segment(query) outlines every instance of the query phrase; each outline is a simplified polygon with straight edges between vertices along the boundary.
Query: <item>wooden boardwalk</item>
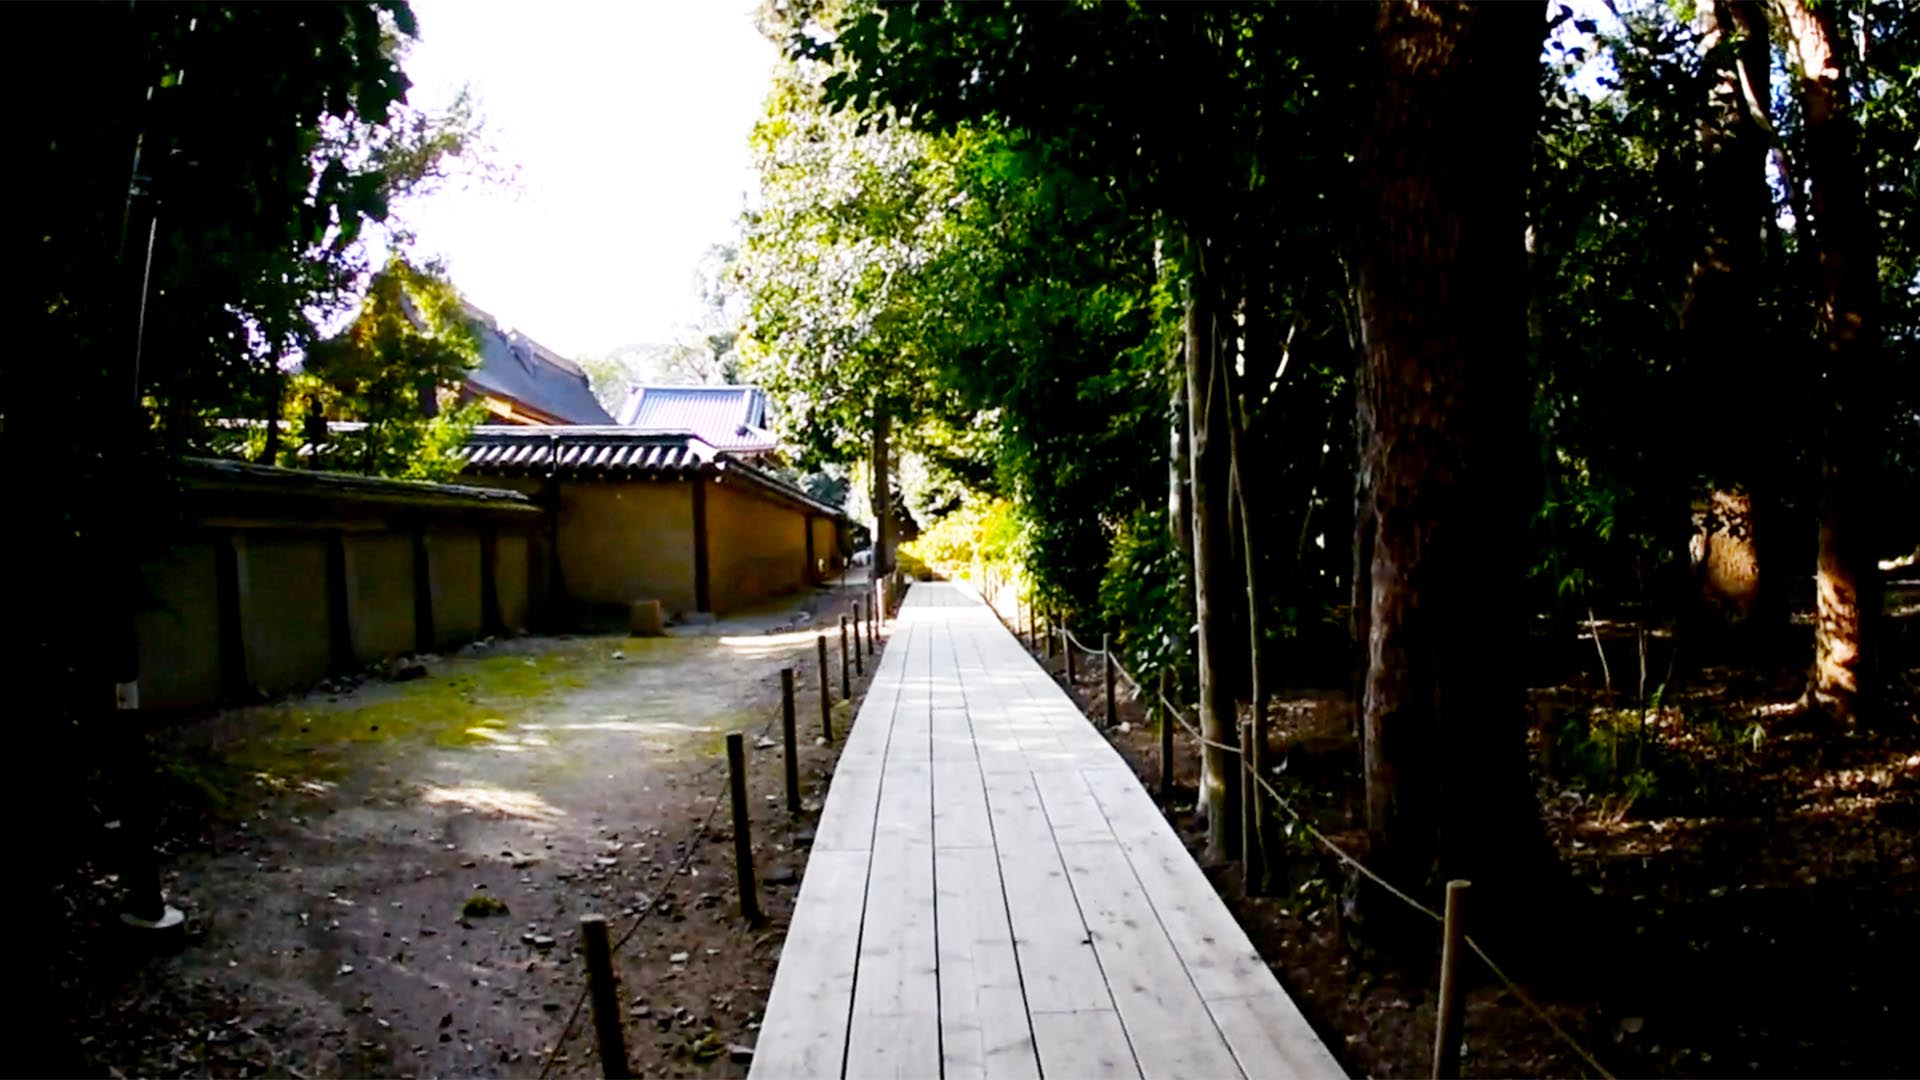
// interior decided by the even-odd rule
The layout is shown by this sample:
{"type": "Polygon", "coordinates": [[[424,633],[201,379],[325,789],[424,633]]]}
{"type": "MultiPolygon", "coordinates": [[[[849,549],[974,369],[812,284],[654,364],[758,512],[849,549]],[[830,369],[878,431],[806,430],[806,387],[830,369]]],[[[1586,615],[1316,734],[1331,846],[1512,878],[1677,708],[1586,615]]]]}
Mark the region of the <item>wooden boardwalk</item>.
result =
{"type": "Polygon", "coordinates": [[[1046,1077],[1253,1078],[1342,1075],[1124,761],[975,595],[950,584],[919,584],[911,589],[834,775],[772,991],[751,1072],[752,1077],[1046,1077]]]}

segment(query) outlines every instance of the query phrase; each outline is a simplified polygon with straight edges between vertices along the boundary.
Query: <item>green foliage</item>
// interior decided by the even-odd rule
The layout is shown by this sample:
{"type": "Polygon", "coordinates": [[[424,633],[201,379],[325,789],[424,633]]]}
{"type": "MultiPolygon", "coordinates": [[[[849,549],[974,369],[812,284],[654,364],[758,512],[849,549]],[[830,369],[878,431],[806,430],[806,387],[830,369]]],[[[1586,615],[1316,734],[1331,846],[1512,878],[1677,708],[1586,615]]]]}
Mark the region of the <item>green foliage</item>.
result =
{"type": "Polygon", "coordinates": [[[363,425],[356,428],[337,428],[328,436],[330,463],[368,473],[422,479],[448,479],[460,469],[453,452],[483,414],[478,402],[430,409],[445,387],[459,385],[478,360],[477,328],[452,286],[435,267],[416,268],[397,256],[371,283],[357,317],[344,332],[309,349],[301,372],[292,381],[287,411],[298,424],[314,417],[363,425]]]}
{"type": "Polygon", "coordinates": [[[1115,643],[1130,670],[1144,680],[1154,680],[1161,671],[1170,671],[1176,685],[1185,685],[1191,662],[1191,630],[1193,615],[1183,579],[1182,561],[1175,552],[1164,506],[1146,506],[1135,511],[1117,532],[1099,589],[1099,602],[1104,624],[1117,628],[1115,643]]]}
{"type": "Polygon", "coordinates": [[[24,49],[15,76],[35,97],[16,117],[21,235],[11,247],[34,265],[22,281],[19,354],[40,359],[12,366],[1,403],[9,439],[31,449],[37,465],[20,471],[23,494],[35,507],[20,540],[46,556],[43,581],[98,594],[29,600],[50,615],[28,630],[22,662],[59,677],[123,661],[120,648],[98,649],[98,616],[139,595],[132,569],[150,545],[164,542],[181,503],[169,478],[178,455],[210,450],[231,419],[262,420],[279,414],[284,380],[279,361],[306,349],[365,281],[367,231],[391,220],[394,198],[429,188],[470,145],[478,127],[469,108],[434,116],[409,107],[402,61],[416,24],[404,0],[339,0],[315,4],[202,4],[32,5],[10,13],[10,28],[21,42],[86,42],[85,64],[55,48],[24,49]]]}
{"type": "Polygon", "coordinates": [[[1012,506],[1004,500],[974,500],[938,519],[914,541],[901,545],[900,555],[903,560],[910,558],[945,575],[956,576],[967,573],[976,565],[1005,567],[1010,563],[1018,536],[1012,506]]]}
{"type": "Polygon", "coordinates": [[[954,251],[956,239],[948,210],[959,197],[953,168],[965,140],[935,139],[904,128],[864,132],[852,117],[830,112],[819,99],[817,64],[783,67],[752,139],[761,180],[760,208],[749,216],[733,277],[747,297],[745,331],[739,343],[743,374],[779,400],[782,432],[802,450],[802,464],[859,457],[871,437],[876,411],[905,419],[896,435],[905,449],[942,418],[942,394],[931,375],[941,260],[954,251]]]}

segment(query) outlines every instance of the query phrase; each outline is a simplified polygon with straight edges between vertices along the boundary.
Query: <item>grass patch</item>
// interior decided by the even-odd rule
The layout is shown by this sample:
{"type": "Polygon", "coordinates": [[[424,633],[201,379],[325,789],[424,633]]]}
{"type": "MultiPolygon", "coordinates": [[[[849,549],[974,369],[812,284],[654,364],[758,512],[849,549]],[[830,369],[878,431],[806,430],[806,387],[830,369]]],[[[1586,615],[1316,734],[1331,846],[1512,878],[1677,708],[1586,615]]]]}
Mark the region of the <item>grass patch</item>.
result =
{"type": "Polygon", "coordinates": [[[466,899],[462,906],[462,916],[468,918],[481,918],[495,916],[505,916],[509,914],[509,909],[506,903],[494,897],[484,894],[474,894],[466,899]]]}

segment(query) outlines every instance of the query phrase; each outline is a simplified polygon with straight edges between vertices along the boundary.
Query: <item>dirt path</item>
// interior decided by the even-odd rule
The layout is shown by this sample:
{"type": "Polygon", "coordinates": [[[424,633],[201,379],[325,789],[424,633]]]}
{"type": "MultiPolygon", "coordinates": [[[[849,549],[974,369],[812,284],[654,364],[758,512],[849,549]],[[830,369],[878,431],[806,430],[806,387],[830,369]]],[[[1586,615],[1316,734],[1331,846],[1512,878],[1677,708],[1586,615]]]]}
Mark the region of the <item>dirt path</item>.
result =
{"type": "MultiPolygon", "coordinates": [[[[126,1073],[517,1075],[536,1073],[574,1006],[585,974],[574,946],[581,914],[607,914],[617,937],[646,915],[619,958],[632,1058],[646,1073],[742,1073],[728,1045],[751,1045],[834,747],[821,746],[812,628],[836,625],[853,591],[823,590],[796,601],[662,639],[521,638],[428,663],[428,676],[230,712],[205,726],[207,786],[216,795],[238,775],[249,788],[206,849],[173,858],[168,891],[193,920],[186,949],[133,968],[119,997],[95,1015],[89,1059],[126,1073]],[[724,801],[724,733],[769,734],[749,755],[756,847],[769,923],[749,929],[737,913],[729,814],[724,801]],[[782,799],[778,670],[790,664],[802,671],[799,714],[807,810],[791,820],[782,799]],[[116,1010],[139,1016],[144,1033],[113,1030],[116,1010]],[[504,903],[504,915],[462,915],[469,903],[504,903]]],[[[586,1070],[588,1018],[581,1015],[554,1071],[562,1075],[586,1070]]],[[[838,642],[831,650],[838,699],[838,642]]]]}

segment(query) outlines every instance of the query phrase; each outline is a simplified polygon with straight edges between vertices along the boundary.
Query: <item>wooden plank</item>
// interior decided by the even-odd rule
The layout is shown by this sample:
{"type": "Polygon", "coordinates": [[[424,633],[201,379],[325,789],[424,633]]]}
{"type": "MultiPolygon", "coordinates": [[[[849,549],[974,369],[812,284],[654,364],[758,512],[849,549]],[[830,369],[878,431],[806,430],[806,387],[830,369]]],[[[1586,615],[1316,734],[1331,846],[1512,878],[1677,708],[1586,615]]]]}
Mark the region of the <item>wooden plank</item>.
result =
{"type": "Polygon", "coordinates": [[[956,640],[956,657],[963,665],[963,686],[968,702],[968,709],[975,750],[982,770],[986,772],[1026,772],[1029,766],[1026,754],[1008,718],[999,679],[990,672],[981,657],[981,636],[975,633],[956,640]]]}
{"type": "Polygon", "coordinates": [[[1176,951],[1204,1000],[1253,996],[1278,986],[1268,969],[1200,869],[1134,777],[1111,770],[1089,770],[1082,775],[1122,844],[1122,848],[1176,951]]]}
{"type": "Polygon", "coordinates": [[[994,841],[985,788],[978,765],[973,762],[936,762],[932,765],[933,783],[933,834],[935,846],[940,849],[981,847],[992,848],[994,841]]]}
{"type": "Polygon", "coordinates": [[[1110,838],[1096,843],[1061,843],[1062,857],[1104,974],[1142,1075],[1147,1078],[1230,1077],[1239,1074],[1238,1066],[1134,876],[1120,845],[1110,838]]]}
{"type": "Polygon", "coordinates": [[[1093,1080],[1099,1078],[1139,1077],[1140,1072],[1117,1014],[1110,1009],[1064,1013],[1034,1013],[1031,1019],[1044,1075],[1072,1080],[1093,1080]]]}
{"type": "Polygon", "coordinates": [[[816,850],[809,858],[791,926],[783,946],[750,1075],[768,1080],[838,1075],[841,1068],[857,962],[857,948],[867,883],[868,856],[865,851],[828,852],[816,850]]]}
{"type": "Polygon", "coordinates": [[[883,769],[876,763],[842,762],[836,770],[829,784],[826,802],[816,832],[813,848],[814,853],[836,851],[867,851],[871,848],[883,769]]]}
{"type": "Polygon", "coordinates": [[[1100,969],[1030,777],[1013,774],[988,774],[986,780],[1003,882],[1030,1011],[1069,1012],[1112,1008],[1112,999],[1100,969]]]}
{"type": "Polygon", "coordinates": [[[1287,994],[1278,986],[1253,997],[1226,999],[1208,1003],[1209,1009],[1246,1076],[1251,1078],[1284,1077],[1311,1080],[1343,1080],[1346,1075],[1287,994]]]}
{"type": "Polygon", "coordinates": [[[937,763],[948,762],[962,762],[970,768],[977,767],[974,740],[969,719],[968,703],[962,698],[963,704],[957,707],[936,707],[932,709],[930,735],[932,760],[937,763]]]}
{"type": "Polygon", "coordinates": [[[937,1075],[940,1059],[930,768],[924,763],[916,767],[889,765],[883,778],[867,894],[871,899],[862,929],[847,1052],[847,1077],[924,1077],[937,1075]]]}
{"type": "Polygon", "coordinates": [[[935,848],[935,871],[939,899],[937,922],[943,1076],[948,1080],[970,1077],[1038,1077],[1038,1061],[1032,1039],[996,853],[989,847],[935,848]]]}
{"type": "Polygon", "coordinates": [[[1072,770],[1036,770],[1032,775],[1056,842],[1063,845],[1096,841],[1113,841],[1114,834],[1101,807],[1093,798],[1079,772],[1072,770]]]}

